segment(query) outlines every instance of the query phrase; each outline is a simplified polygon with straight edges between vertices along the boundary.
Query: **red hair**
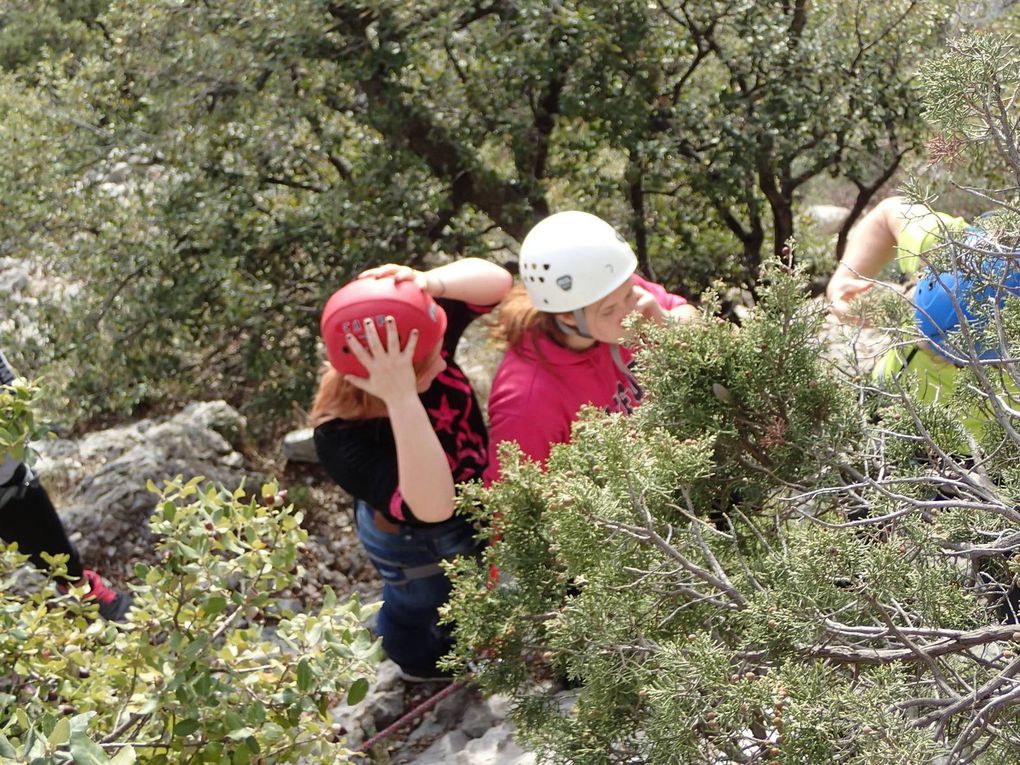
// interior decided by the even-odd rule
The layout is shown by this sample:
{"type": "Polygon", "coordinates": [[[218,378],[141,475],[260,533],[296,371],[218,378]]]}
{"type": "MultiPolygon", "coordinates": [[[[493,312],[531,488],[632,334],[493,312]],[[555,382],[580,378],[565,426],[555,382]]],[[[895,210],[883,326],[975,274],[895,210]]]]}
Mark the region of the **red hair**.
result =
{"type": "Polygon", "coordinates": [[[517,284],[502,301],[499,310],[499,322],[493,334],[499,339],[503,340],[511,348],[518,348],[529,335],[542,335],[561,345],[566,345],[566,334],[557,326],[556,319],[557,314],[543,312],[536,308],[528,296],[523,285],[517,284]]]}
{"type": "Polygon", "coordinates": [[[309,417],[310,425],[314,427],[336,418],[355,420],[387,416],[386,406],[381,400],[349,383],[342,375],[327,362],[323,366],[318,387],[309,417]]]}
{"type": "MultiPolygon", "coordinates": [[[[388,416],[386,405],[382,400],[352,384],[327,361],[323,365],[318,387],[309,416],[310,426],[315,427],[333,419],[360,420],[388,416]]],[[[434,349],[427,356],[413,365],[417,375],[429,366],[434,358],[434,349]]],[[[441,351],[441,344],[435,347],[441,351]]]]}

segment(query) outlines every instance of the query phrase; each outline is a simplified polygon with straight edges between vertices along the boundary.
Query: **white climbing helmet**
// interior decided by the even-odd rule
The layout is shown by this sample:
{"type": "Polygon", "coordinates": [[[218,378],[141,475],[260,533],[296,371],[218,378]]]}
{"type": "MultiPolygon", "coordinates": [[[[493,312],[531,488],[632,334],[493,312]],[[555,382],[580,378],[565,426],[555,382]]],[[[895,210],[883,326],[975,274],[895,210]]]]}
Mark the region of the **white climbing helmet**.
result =
{"type": "Polygon", "coordinates": [[[629,279],[636,269],[637,259],[628,243],[612,226],[597,216],[582,211],[564,211],[547,217],[532,228],[522,243],[519,261],[520,276],[531,301],[540,311],[554,313],[577,311],[600,300],[629,279]]]}

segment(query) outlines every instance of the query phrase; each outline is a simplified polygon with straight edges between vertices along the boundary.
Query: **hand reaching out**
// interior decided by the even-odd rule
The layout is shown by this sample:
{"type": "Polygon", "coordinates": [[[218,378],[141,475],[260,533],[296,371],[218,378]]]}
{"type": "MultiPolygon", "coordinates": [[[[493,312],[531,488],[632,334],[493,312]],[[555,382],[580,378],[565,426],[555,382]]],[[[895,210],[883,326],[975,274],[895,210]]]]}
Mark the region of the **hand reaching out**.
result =
{"type": "Polygon", "coordinates": [[[869,290],[874,286],[874,282],[860,277],[844,269],[840,269],[830,282],[826,290],[826,295],[830,303],[830,311],[839,321],[850,322],[859,321],[859,317],[851,304],[853,300],[869,290]]]}
{"type": "Polygon", "coordinates": [[[634,311],[640,313],[643,318],[659,323],[668,315],[666,310],[663,308],[652,294],[639,285],[635,285],[634,290],[638,297],[635,306],[634,311]]]}

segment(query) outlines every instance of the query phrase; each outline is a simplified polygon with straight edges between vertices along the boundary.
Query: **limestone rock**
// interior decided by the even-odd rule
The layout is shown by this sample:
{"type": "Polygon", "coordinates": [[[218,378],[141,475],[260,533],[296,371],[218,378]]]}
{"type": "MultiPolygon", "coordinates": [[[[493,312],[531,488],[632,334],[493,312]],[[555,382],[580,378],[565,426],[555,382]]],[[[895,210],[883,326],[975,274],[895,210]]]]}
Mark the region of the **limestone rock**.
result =
{"type": "Polygon", "coordinates": [[[46,488],[58,498],[61,514],[69,530],[76,533],[77,545],[84,558],[127,556],[149,545],[148,518],[157,498],[146,486],[150,480],[158,486],[179,474],[187,478],[200,476],[233,490],[244,483],[253,491],[263,479],[245,468],[244,458],[232,445],[241,443],[246,425],[244,418],[223,401],[194,403],[172,417],[160,420],[146,420],[88,435],[78,441],[61,440],[45,441],[35,445],[41,457],[36,466],[46,488]]]}
{"type": "Polygon", "coordinates": [[[312,428],[305,428],[288,433],[283,439],[282,450],[284,455],[288,461],[297,462],[318,463],[318,457],[315,447],[312,428]]]}
{"type": "Polygon", "coordinates": [[[823,235],[830,235],[838,233],[843,224],[849,216],[850,212],[849,208],[833,205],[820,204],[809,207],[805,213],[817,232],[823,235]]]}

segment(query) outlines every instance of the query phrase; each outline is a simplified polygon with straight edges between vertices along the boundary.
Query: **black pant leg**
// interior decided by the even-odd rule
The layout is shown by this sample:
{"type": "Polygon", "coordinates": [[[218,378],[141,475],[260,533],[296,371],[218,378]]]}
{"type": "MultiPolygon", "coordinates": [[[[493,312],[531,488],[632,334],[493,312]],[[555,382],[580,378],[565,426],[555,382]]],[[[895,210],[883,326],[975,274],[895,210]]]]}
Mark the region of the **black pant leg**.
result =
{"type": "Polygon", "coordinates": [[[33,479],[22,495],[7,502],[0,510],[0,538],[9,544],[16,542],[20,552],[28,555],[32,564],[43,570],[48,566],[39,554],[45,551],[51,555],[68,554],[67,571],[70,578],[76,580],[82,576],[83,570],[78,552],[68,538],[62,522],[47,493],[37,479],[33,479]]]}

